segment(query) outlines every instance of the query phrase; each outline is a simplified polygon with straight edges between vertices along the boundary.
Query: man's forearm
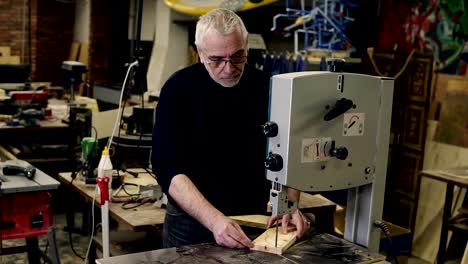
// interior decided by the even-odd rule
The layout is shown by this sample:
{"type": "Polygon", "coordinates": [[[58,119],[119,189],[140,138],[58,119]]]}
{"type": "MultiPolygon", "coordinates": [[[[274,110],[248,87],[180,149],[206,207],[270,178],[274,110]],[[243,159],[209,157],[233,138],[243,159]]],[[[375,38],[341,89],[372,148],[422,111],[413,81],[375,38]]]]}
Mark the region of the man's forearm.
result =
{"type": "Polygon", "coordinates": [[[200,192],[190,179],[184,174],[177,174],[172,180],[169,189],[169,194],[177,203],[183,210],[196,219],[207,228],[211,231],[213,231],[213,225],[215,221],[219,216],[223,216],[223,214],[206,200],[206,199],[200,192]]]}

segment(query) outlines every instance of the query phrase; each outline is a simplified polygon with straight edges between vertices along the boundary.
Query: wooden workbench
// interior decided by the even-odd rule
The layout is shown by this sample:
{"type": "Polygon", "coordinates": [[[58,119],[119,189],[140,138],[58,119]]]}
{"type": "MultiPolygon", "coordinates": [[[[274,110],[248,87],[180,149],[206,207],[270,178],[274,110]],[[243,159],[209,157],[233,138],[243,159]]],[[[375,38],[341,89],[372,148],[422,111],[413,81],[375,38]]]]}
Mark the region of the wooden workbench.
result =
{"type": "Polygon", "coordinates": [[[437,263],[444,263],[445,259],[448,236],[449,226],[449,219],[452,213],[452,206],[454,190],[454,186],[458,186],[462,188],[468,188],[468,167],[462,167],[464,168],[442,169],[437,170],[435,169],[429,170],[425,170],[421,171],[421,176],[423,176],[447,183],[446,189],[444,205],[442,220],[442,225],[439,246],[437,256],[437,263]]]}
{"type": "MultiPolygon", "coordinates": [[[[133,209],[123,209],[121,203],[110,203],[109,210],[110,216],[119,222],[125,225],[133,231],[144,231],[153,228],[158,225],[162,225],[164,223],[165,209],[159,208],[149,203],[143,205],[133,209]]],[[[92,185],[86,184],[77,178],[71,184],[71,173],[67,172],[59,173],[59,179],[67,186],[71,187],[71,190],[78,192],[87,202],[92,202],[95,193],[96,185],[92,185]]],[[[142,169],[132,169],[132,171],[140,173],[137,179],[132,176],[125,177],[125,183],[133,183],[139,185],[157,184],[156,180],[142,169]]],[[[130,193],[137,193],[137,187],[126,187],[130,193]]],[[[95,203],[98,207],[99,196],[97,192],[96,193],[95,203]]],[[[122,191],[119,195],[125,194],[122,191]]]]}
{"type": "MultiPolygon", "coordinates": [[[[121,203],[110,203],[109,209],[111,217],[122,223],[134,231],[142,231],[164,224],[165,209],[159,208],[150,204],[145,204],[132,210],[126,210],[121,207],[121,203]]],[[[322,219],[318,216],[319,222],[328,222],[333,227],[333,216],[336,206],[334,203],[320,195],[311,195],[306,193],[302,193],[299,205],[300,211],[314,213],[317,215],[323,215],[322,219]]],[[[73,191],[77,192],[89,202],[92,202],[95,190],[95,185],[88,185],[76,178],[71,185],[71,173],[67,172],[63,172],[58,174],[60,180],[65,185],[70,187],[73,191]]],[[[131,169],[131,171],[140,173],[137,179],[132,176],[125,177],[125,183],[133,183],[139,185],[157,184],[156,180],[143,169],[131,169]]],[[[95,205],[98,205],[99,195],[96,193],[95,205]]],[[[135,186],[133,189],[128,188],[129,192],[137,193],[135,186]]],[[[119,195],[124,194],[122,191],[119,195]]]]}

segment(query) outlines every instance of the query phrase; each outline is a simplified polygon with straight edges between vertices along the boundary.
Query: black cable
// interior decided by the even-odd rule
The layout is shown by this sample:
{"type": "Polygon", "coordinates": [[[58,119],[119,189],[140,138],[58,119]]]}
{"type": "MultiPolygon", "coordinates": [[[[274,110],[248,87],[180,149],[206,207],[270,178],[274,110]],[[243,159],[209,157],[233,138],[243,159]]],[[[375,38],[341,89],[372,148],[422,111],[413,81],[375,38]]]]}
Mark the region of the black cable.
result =
{"type": "MultiPolygon", "coordinates": [[[[382,221],[378,220],[376,220],[373,225],[381,229],[386,237],[388,239],[390,248],[395,253],[393,259],[394,259],[396,264],[399,264],[397,257],[399,254],[395,247],[394,248],[393,242],[391,238],[391,235],[389,227],[382,221]]],[[[390,255],[391,252],[387,252],[387,256],[386,261],[391,262],[392,258],[390,257],[391,253],[390,255]]]]}
{"type": "Polygon", "coordinates": [[[132,197],[135,196],[140,196],[140,194],[131,194],[125,189],[125,185],[131,186],[135,186],[138,187],[138,185],[137,184],[127,183],[123,183],[122,185],[122,189],[127,195],[132,197]]]}
{"type": "MultiPolygon", "coordinates": [[[[97,145],[98,139],[97,141],[98,135],[97,129],[93,126],[91,126],[95,133],[95,140],[93,143],[93,145],[90,151],[87,155],[87,160],[73,173],[72,174],[72,179],[70,183],[71,184],[73,184],[73,182],[76,178],[77,174],[81,172],[84,168],[86,168],[89,163],[89,159],[91,158],[91,155],[94,151],[97,145]]],[[[73,253],[78,257],[83,260],[85,259],[85,258],[77,253],[74,247],[72,239],[72,233],[70,229],[68,232],[69,238],[69,242],[73,253]]]]}
{"type": "Polygon", "coordinates": [[[139,207],[147,203],[153,202],[155,200],[146,198],[141,199],[140,198],[136,199],[132,199],[128,201],[123,203],[121,207],[125,210],[132,209],[139,207]],[[132,206],[126,206],[130,204],[136,204],[132,206]]]}
{"type": "Polygon", "coordinates": [[[154,178],[157,179],[156,175],[146,167],[142,166],[140,167],[142,168],[149,174],[154,178]]]}
{"type": "MultiPolygon", "coordinates": [[[[49,245],[49,240],[47,239],[46,245],[44,250],[43,253],[44,256],[48,256],[47,253],[49,245]]],[[[43,260],[44,263],[48,263],[48,261],[46,261],[45,257],[43,260]]]]}
{"type": "Polygon", "coordinates": [[[117,198],[121,198],[134,197],[136,198],[141,195],[139,194],[131,194],[125,189],[125,185],[129,186],[133,186],[138,187],[138,185],[133,183],[122,183],[122,184],[119,190],[115,193],[114,193],[113,197],[117,198]],[[124,191],[126,195],[124,196],[118,196],[118,195],[122,189],[124,191]]]}
{"type": "Polygon", "coordinates": [[[78,257],[83,260],[85,259],[85,258],[78,254],[74,248],[72,238],[72,233],[69,229],[68,233],[69,235],[69,242],[73,253],[78,257]]]}

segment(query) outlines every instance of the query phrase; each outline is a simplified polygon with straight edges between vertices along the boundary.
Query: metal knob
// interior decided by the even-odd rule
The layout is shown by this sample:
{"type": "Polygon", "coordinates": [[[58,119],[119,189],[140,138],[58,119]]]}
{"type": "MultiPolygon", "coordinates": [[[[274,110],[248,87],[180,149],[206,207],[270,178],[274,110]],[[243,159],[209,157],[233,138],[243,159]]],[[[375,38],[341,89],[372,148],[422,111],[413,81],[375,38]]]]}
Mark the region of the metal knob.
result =
{"type": "Polygon", "coordinates": [[[269,153],[269,154],[265,162],[265,168],[270,170],[273,171],[280,171],[283,167],[283,160],[281,156],[279,154],[269,153]]]}
{"type": "Polygon", "coordinates": [[[276,123],[272,122],[267,122],[262,126],[263,128],[263,134],[268,137],[274,137],[278,135],[278,125],[276,123]]]}
{"type": "Polygon", "coordinates": [[[331,156],[338,158],[336,159],[344,160],[346,159],[348,155],[348,151],[346,147],[339,147],[331,150],[331,156]]]}

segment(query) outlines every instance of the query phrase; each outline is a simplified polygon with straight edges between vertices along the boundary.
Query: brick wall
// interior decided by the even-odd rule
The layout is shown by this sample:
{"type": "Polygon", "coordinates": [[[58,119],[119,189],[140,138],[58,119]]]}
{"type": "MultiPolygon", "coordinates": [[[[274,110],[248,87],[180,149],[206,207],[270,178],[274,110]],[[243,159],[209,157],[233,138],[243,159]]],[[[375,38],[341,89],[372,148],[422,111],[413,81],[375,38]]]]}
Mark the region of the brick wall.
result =
{"type": "Polygon", "coordinates": [[[21,62],[29,65],[29,50],[31,50],[32,70],[32,81],[48,81],[53,83],[53,85],[62,85],[63,81],[63,74],[61,70],[62,61],[67,60],[69,55],[70,48],[73,38],[74,13],[75,7],[75,3],[69,4],[61,3],[54,0],[30,0],[31,6],[31,46],[29,46],[28,25],[29,27],[28,14],[28,1],[18,0],[0,0],[0,46],[10,46],[12,55],[21,56],[22,54],[21,62]],[[23,20],[25,25],[25,30],[23,33],[23,20]],[[24,44],[24,51],[21,51],[24,44]]]}
{"type": "Polygon", "coordinates": [[[109,53],[111,45],[110,41],[111,27],[111,12],[109,11],[114,3],[110,0],[102,0],[98,1],[92,1],[91,4],[90,38],[89,61],[89,65],[90,65],[88,77],[92,85],[96,81],[105,81],[109,79],[109,53]]]}
{"type": "MultiPolygon", "coordinates": [[[[17,56],[21,56],[21,49],[23,42],[23,33],[26,43],[28,39],[27,31],[23,32],[23,12],[25,16],[25,22],[27,22],[28,16],[28,10],[27,5],[23,5],[25,1],[13,0],[0,0],[0,46],[7,46],[11,47],[11,55],[17,56]]],[[[24,54],[27,56],[27,47],[25,44],[25,49],[24,54]]]]}
{"type": "Polygon", "coordinates": [[[68,60],[70,49],[73,39],[75,4],[58,2],[54,0],[37,0],[37,20],[35,44],[35,56],[36,68],[33,80],[40,81],[50,81],[55,85],[63,85],[63,74],[61,67],[63,61],[68,60]]]}

